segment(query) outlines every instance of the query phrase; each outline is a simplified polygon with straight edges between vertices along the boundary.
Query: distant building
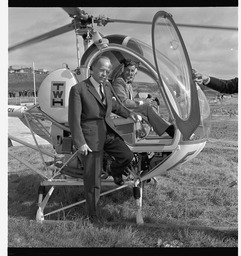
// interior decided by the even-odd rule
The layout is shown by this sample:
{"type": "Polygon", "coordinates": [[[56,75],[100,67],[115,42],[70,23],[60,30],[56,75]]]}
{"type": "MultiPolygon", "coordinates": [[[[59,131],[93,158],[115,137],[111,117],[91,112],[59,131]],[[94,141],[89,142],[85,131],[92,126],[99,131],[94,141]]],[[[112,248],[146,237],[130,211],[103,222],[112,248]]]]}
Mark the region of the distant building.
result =
{"type": "Polygon", "coordinates": [[[24,67],[20,66],[10,66],[8,70],[9,73],[27,73],[24,71],[24,67]]]}
{"type": "Polygon", "coordinates": [[[41,74],[48,74],[48,70],[44,69],[39,69],[34,71],[36,72],[34,73],[41,74]]]}
{"type": "MultiPolygon", "coordinates": [[[[33,73],[33,69],[30,67],[26,67],[14,65],[15,66],[9,66],[8,71],[8,73],[33,73]]],[[[44,69],[36,69],[35,72],[37,74],[48,74],[49,72],[48,70],[44,69]]]]}
{"type": "Polygon", "coordinates": [[[25,67],[27,68],[23,68],[24,72],[27,73],[32,73],[32,71],[33,71],[31,67],[29,68],[25,67]]]}

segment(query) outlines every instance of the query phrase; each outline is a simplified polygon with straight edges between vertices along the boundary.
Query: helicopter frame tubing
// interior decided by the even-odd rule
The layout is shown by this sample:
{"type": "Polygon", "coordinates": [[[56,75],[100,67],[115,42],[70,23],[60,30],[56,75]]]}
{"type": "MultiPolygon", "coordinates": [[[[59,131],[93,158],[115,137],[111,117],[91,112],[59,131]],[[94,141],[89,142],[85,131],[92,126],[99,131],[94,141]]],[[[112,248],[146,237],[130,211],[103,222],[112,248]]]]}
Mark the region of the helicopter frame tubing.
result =
{"type": "MultiPolygon", "coordinates": [[[[32,119],[41,126],[42,131],[50,137],[51,135],[38,120],[44,117],[56,125],[68,131],[68,127],[60,124],[46,114],[36,105],[22,113],[27,125],[30,130],[35,143],[35,145],[29,143],[9,134],[8,137],[11,141],[14,141],[32,149],[38,152],[44,167],[43,170],[41,170],[35,167],[27,161],[19,157],[8,151],[9,156],[13,157],[18,161],[25,165],[26,167],[40,175],[43,180],[40,183],[38,191],[38,209],[36,215],[36,222],[43,223],[45,217],[67,209],[86,202],[86,200],[84,200],[65,206],[53,211],[46,213],[44,213],[45,208],[49,200],[53,193],[56,186],[83,186],[83,178],[74,178],[64,174],[60,172],[66,167],[71,160],[77,156],[78,152],[79,151],[75,151],[67,161],[59,168],[55,165],[62,157],[61,155],[56,153],[52,153],[39,147],[34,130],[31,124],[32,119]],[[48,164],[44,160],[43,154],[54,159],[51,163],[51,165],[46,165],[48,164]],[[45,186],[51,186],[47,193],[45,193],[45,186]],[[38,113],[35,112],[31,113],[34,109],[34,108],[38,108],[38,113]]],[[[136,201],[137,207],[137,211],[136,216],[137,224],[143,224],[143,219],[141,214],[142,202],[142,192],[143,186],[137,173],[129,169],[130,174],[133,175],[131,179],[125,181],[125,184],[106,191],[101,193],[100,196],[103,196],[109,194],[127,187],[133,187],[134,197],[136,201]]],[[[116,186],[113,181],[114,180],[101,179],[102,186],[116,186]]]]}

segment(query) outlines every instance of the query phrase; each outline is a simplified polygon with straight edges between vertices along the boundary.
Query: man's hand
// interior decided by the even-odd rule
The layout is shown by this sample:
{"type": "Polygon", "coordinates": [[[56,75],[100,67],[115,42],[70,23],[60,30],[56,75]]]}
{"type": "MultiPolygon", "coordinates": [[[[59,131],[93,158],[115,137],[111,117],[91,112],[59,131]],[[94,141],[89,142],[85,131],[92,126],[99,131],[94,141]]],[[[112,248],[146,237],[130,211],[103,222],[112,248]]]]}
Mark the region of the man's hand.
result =
{"type": "Polygon", "coordinates": [[[130,118],[132,118],[134,122],[137,122],[139,119],[139,115],[137,113],[133,112],[130,113],[130,118]]]}
{"type": "Polygon", "coordinates": [[[155,98],[151,97],[153,98],[148,98],[144,100],[144,104],[148,104],[149,105],[156,108],[159,104],[160,106],[159,100],[156,98],[155,98]]]}
{"type": "Polygon", "coordinates": [[[200,85],[205,84],[209,82],[209,76],[207,76],[203,74],[202,74],[198,71],[194,69],[192,69],[193,80],[199,84],[200,85]]]}
{"type": "Polygon", "coordinates": [[[78,150],[80,154],[86,155],[89,153],[87,152],[92,152],[92,151],[87,144],[86,144],[82,145],[82,146],[78,148],[78,150]]]}
{"type": "Polygon", "coordinates": [[[155,99],[151,98],[146,98],[145,101],[145,103],[152,105],[153,104],[153,100],[155,99]]]}

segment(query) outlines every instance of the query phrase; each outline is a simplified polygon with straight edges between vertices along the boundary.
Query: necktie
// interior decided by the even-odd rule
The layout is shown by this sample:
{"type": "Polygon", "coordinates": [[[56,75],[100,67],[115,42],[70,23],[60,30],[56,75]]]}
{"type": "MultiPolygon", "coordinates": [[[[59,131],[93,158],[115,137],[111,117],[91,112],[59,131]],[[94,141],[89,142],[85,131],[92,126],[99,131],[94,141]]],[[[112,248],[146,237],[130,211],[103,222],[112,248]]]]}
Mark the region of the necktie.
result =
{"type": "Polygon", "coordinates": [[[102,89],[102,84],[100,84],[99,87],[100,93],[100,97],[103,104],[105,100],[105,96],[102,89]]]}

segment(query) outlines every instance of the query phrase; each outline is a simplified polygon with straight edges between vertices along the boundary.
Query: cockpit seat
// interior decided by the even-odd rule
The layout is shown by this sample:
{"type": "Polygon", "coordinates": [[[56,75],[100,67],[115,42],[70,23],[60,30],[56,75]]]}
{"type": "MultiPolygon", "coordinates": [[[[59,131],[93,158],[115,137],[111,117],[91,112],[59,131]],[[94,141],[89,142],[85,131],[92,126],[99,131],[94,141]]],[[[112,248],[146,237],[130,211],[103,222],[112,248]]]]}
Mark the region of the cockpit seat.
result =
{"type": "Polygon", "coordinates": [[[131,145],[135,145],[136,141],[143,139],[147,136],[149,135],[151,129],[149,125],[146,120],[144,122],[144,119],[141,115],[138,122],[134,122],[131,118],[123,118],[114,114],[112,114],[113,121],[117,130],[121,135],[126,142],[131,145]]]}

